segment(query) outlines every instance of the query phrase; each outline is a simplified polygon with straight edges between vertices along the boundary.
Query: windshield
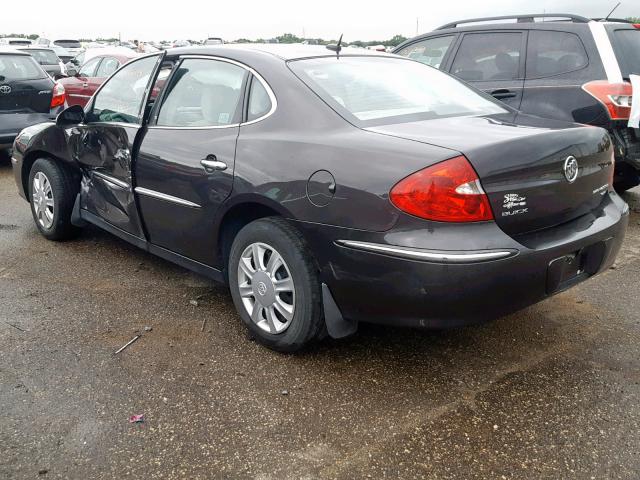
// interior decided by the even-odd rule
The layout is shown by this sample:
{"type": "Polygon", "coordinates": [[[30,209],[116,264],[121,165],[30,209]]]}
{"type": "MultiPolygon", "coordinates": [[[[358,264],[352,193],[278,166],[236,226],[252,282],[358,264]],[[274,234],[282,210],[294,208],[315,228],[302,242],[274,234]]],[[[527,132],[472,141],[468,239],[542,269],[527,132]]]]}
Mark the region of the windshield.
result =
{"type": "Polygon", "coordinates": [[[31,45],[32,42],[29,40],[9,40],[9,45],[31,45]]]}
{"type": "Polygon", "coordinates": [[[496,102],[475,91],[460,81],[438,70],[415,61],[397,58],[375,57],[327,57],[289,62],[290,67],[311,89],[348,120],[363,126],[370,126],[388,123],[399,123],[455,116],[506,113],[505,109],[496,102]]]}
{"type": "Polygon", "coordinates": [[[79,41],[75,40],[57,40],[53,42],[53,44],[65,48],[81,48],[81,45],[79,41]]]}
{"type": "Polygon", "coordinates": [[[56,54],[51,50],[42,50],[28,49],[23,51],[27,51],[40,65],[57,65],[60,61],[56,54]]]}
{"type": "Polygon", "coordinates": [[[628,78],[632,74],[640,74],[640,29],[620,29],[615,31],[615,45],[616,55],[619,61],[622,72],[624,78],[628,78]]]}
{"type": "Polygon", "coordinates": [[[0,55],[0,81],[16,81],[46,78],[46,74],[36,63],[30,56],[16,55],[0,55]]]}

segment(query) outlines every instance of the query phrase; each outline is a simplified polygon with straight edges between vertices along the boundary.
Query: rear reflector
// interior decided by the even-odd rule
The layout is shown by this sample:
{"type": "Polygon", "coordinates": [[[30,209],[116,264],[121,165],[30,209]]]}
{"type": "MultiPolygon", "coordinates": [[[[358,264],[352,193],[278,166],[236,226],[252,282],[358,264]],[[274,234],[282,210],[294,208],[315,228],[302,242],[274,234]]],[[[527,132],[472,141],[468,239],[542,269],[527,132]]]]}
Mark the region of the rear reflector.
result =
{"type": "Polygon", "coordinates": [[[393,187],[390,193],[390,200],[395,206],[404,212],[425,219],[446,222],[473,222],[493,220],[493,215],[487,195],[483,191],[478,176],[465,156],[458,156],[419,171],[403,179],[393,187]]]}
{"type": "Polygon", "coordinates": [[[66,100],[66,93],[63,85],[57,82],[56,82],[53,88],[53,95],[51,101],[50,108],[55,108],[64,104],[66,100]]]}
{"type": "Polygon", "coordinates": [[[626,120],[630,119],[632,99],[632,86],[629,82],[617,83],[611,83],[607,81],[594,81],[584,84],[582,88],[599,101],[607,108],[609,115],[612,120],[626,120]]]}

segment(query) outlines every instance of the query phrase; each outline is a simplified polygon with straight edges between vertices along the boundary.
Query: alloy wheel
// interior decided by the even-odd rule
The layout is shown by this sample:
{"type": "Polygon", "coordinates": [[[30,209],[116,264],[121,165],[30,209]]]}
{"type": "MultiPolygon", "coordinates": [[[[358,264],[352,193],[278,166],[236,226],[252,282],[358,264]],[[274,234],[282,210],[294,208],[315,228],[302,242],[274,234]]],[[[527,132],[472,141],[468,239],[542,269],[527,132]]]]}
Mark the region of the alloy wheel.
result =
{"type": "Polygon", "coordinates": [[[45,229],[50,229],[53,224],[54,214],[54,198],[51,184],[47,176],[42,172],[37,172],[33,178],[32,193],[32,202],[38,223],[45,229]]]}
{"type": "Polygon", "coordinates": [[[294,315],[295,307],[295,286],[289,268],[281,255],[272,247],[264,243],[253,243],[246,247],[241,256],[238,266],[238,288],[244,307],[254,323],[263,330],[272,334],[278,334],[284,332],[290,325],[294,315]]]}

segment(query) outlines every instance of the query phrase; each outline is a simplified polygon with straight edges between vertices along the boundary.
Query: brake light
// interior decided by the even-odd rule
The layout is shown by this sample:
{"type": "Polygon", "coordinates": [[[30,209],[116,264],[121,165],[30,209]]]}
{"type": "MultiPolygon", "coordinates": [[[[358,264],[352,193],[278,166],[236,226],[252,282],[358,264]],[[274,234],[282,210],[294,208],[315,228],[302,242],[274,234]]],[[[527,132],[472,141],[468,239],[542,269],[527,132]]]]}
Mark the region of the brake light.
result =
{"type": "Polygon", "coordinates": [[[633,93],[631,84],[627,82],[619,83],[611,83],[607,81],[594,81],[583,85],[583,89],[603,104],[607,108],[609,115],[612,120],[628,120],[630,116],[631,112],[632,97],[633,93]]]}
{"type": "Polygon", "coordinates": [[[57,82],[56,82],[53,88],[53,95],[51,101],[50,107],[52,109],[65,104],[66,98],[66,93],[63,85],[57,82]]]}
{"type": "Polygon", "coordinates": [[[633,25],[636,29],[640,29],[640,23],[636,23],[638,24],[633,24],[633,25]]]}
{"type": "Polygon", "coordinates": [[[446,222],[475,222],[493,220],[493,215],[488,198],[481,186],[478,176],[466,157],[458,156],[419,171],[398,182],[391,190],[390,197],[391,203],[404,212],[425,219],[446,222]]]}

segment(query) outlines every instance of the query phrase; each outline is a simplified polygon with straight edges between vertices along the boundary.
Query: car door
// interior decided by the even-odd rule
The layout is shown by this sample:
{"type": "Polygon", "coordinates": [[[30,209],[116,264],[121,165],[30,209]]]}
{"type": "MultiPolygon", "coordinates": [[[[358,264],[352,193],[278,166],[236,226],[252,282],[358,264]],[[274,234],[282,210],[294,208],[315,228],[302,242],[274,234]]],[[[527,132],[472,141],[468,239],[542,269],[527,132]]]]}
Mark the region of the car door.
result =
{"type": "Polygon", "coordinates": [[[208,265],[215,266],[216,252],[212,247],[216,238],[214,226],[216,212],[230,193],[232,188],[236,145],[248,72],[242,65],[223,59],[184,57],[175,68],[154,108],[150,124],[141,142],[135,165],[136,193],[150,243],[208,265]]]}
{"type": "Polygon", "coordinates": [[[77,76],[64,79],[63,83],[67,96],[67,102],[68,106],[75,105],[85,106],[92,95],[88,94],[89,79],[95,76],[95,73],[102,59],[98,57],[90,60],[83,65],[78,72],[77,76]]]}
{"type": "Polygon", "coordinates": [[[579,36],[570,32],[551,30],[531,30],[528,35],[525,87],[520,109],[524,112],[546,118],[551,118],[573,122],[588,123],[596,120],[601,111],[596,100],[581,87],[594,78],[599,78],[598,68],[602,68],[595,62],[589,62],[587,51],[579,36]]]}
{"type": "Polygon", "coordinates": [[[468,32],[464,34],[458,47],[449,72],[466,81],[477,88],[486,92],[514,108],[518,109],[521,103],[524,84],[524,63],[526,44],[526,32],[521,30],[503,30],[499,31],[468,32]]]}
{"type": "Polygon", "coordinates": [[[140,239],[144,238],[143,228],[137,212],[133,190],[132,167],[136,143],[143,124],[144,109],[150,90],[150,81],[156,73],[162,55],[154,55],[139,59],[129,64],[103,84],[86,109],[85,122],[69,129],[69,147],[74,158],[83,168],[83,175],[81,193],[81,207],[94,223],[103,223],[140,239]]]}

